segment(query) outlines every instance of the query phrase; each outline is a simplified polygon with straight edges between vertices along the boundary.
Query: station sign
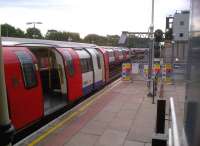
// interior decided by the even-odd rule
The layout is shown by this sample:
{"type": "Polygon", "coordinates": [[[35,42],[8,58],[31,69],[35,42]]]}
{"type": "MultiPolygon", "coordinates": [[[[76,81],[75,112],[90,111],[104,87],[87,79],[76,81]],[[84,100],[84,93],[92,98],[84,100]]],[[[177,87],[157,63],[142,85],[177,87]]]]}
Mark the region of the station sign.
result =
{"type": "Polygon", "coordinates": [[[126,81],[130,81],[131,79],[131,78],[132,64],[130,63],[123,63],[122,66],[122,80],[126,81]]]}

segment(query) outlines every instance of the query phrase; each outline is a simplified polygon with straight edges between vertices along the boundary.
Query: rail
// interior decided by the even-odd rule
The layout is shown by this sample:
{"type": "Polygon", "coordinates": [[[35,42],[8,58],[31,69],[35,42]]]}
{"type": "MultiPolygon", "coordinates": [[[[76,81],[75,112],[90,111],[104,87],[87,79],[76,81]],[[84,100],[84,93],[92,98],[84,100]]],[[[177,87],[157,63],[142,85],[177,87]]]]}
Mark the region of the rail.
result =
{"type": "Polygon", "coordinates": [[[174,101],[173,97],[170,97],[170,110],[171,124],[171,128],[169,128],[169,146],[181,146],[180,143],[178,128],[177,123],[176,115],[175,110],[174,101]]]}

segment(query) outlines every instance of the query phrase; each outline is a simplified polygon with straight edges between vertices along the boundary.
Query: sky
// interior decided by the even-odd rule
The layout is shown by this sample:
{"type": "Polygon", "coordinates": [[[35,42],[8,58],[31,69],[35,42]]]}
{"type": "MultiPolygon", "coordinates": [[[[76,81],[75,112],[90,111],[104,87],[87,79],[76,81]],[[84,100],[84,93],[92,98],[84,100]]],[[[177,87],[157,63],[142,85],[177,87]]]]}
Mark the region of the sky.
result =
{"type": "MultiPolygon", "coordinates": [[[[130,31],[132,32],[147,31],[151,21],[151,0],[0,0],[0,24],[8,23],[25,31],[29,27],[33,27],[25,23],[30,22],[42,22],[42,24],[35,27],[39,28],[44,35],[48,29],[53,29],[63,31],[78,32],[82,38],[88,34],[97,34],[106,36],[107,34],[112,35],[116,34],[120,35],[122,31],[130,31]]],[[[171,14],[174,14],[176,10],[182,10],[189,9],[189,0],[155,0],[155,29],[159,28],[164,30],[165,26],[165,17],[171,14]]]]}

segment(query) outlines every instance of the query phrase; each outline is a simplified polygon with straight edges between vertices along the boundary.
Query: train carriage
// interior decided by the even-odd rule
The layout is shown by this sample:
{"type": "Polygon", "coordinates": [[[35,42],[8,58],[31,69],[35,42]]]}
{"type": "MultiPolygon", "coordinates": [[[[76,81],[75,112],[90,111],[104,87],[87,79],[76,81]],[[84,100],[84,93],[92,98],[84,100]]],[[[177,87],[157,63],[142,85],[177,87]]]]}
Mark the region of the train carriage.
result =
{"type": "Polygon", "coordinates": [[[64,61],[65,65],[65,71],[67,82],[68,87],[67,90],[68,100],[71,102],[75,101],[83,95],[82,86],[82,78],[80,64],[80,60],[78,54],[73,50],[75,49],[69,48],[57,48],[58,50],[63,56],[64,61]]]}
{"type": "Polygon", "coordinates": [[[82,49],[76,49],[77,54],[79,55],[81,67],[82,77],[82,85],[83,95],[85,96],[93,91],[94,77],[93,65],[92,61],[92,57],[86,50],[82,49]]]}
{"type": "Polygon", "coordinates": [[[123,58],[124,61],[128,61],[126,60],[130,59],[130,53],[129,49],[125,48],[122,48],[123,58]]]}
{"type": "Polygon", "coordinates": [[[85,50],[89,53],[92,59],[93,67],[94,83],[94,87],[93,85],[94,90],[98,89],[103,86],[103,71],[102,71],[104,66],[101,61],[102,60],[104,59],[100,57],[102,57],[104,56],[100,56],[99,52],[93,48],[86,48],[85,50]]]}
{"type": "Polygon", "coordinates": [[[68,48],[68,46],[76,47],[79,46],[83,46],[83,44],[74,45],[66,44],[62,42],[41,40],[29,39],[7,38],[3,38],[3,49],[5,61],[6,84],[8,96],[9,109],[12,122],[17,130],[25,127],[37,121],[43,117],[52,113],[66,106],[70,102],[74,102],[83,95],[82,86],[82,77],[80,65],[80,59],[77,53],[72,48],[68,48]],[[65,47],[61,48],[58,44],[65,47]]]}
{"type": "Polygon", "coordinates": [[[6,85],[9,107],[9,111],[11,120],[16,129],[18,129],[22,128],[31,123],[38,120],[42,117],[44,111],[43,104],[44,101],[42,93],[41,81],[39,76],[39,72],[36,59],[32,53],[25,47],[3,47],[3,54],[5,66],[5,73],[6,85]]]}
{"type": "Polygon", "coordinates": [[[122,62],[123,62],[123,57],[124,59],[122,49],[121,48],[117,48],[119,55],[119,61],[122,62]]]}
{"type": "Polygon", "coordinates": [[[101,57],[100,58],[101,66],[103,66],[102,69],[103,84],[105,84],[109,82],[109,57],[107,52],[104,48],[100,47],[97,47],[95,48],[100,55],[101,57]]]}
{"type": "Polygon", "coordinates": [[[98,47],[92,44],[88,44],[68,42],[43,40],[16,38],[2,38],[3,42],[3,52],[5,67],[5,76],[8,99],[10,118],[16,130],[20,131],[39,121],[43,118],[54,113],[60,109],[64,108],[71,103],[73,103],[79,99],[98,89],[115,78],[120,74],[119,66],[116,66],[116,59],[114,51],[112,47],[106,48],[102,47],[98,47]]]}
{"type": "Polygon", "coordinates": [[[114,64],[116,60],[115,57],[114,50],[110,48],[105,48],[106,51],[108,55],[109,59],[109,64],[114,64]]]}

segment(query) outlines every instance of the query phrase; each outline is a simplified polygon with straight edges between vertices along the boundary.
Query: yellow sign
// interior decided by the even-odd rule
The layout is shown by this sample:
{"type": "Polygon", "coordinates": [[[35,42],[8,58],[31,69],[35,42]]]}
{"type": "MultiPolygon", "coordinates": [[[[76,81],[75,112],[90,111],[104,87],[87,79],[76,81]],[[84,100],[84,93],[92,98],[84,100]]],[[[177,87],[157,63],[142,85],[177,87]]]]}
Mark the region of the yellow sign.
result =
{"type": "Polygon", "coordinates": [[[122,66],[122,78],[124,81],[128,81],[131,80],[131,69],[132,65],[129,63],[123,63],[122,66]]]}
{"type": "Polygon", "coordinates": [[[165,68],[168,69],[172,69],[172,68],[171,64],[167,63],[169,64],[165,64],[165,68]]]}

